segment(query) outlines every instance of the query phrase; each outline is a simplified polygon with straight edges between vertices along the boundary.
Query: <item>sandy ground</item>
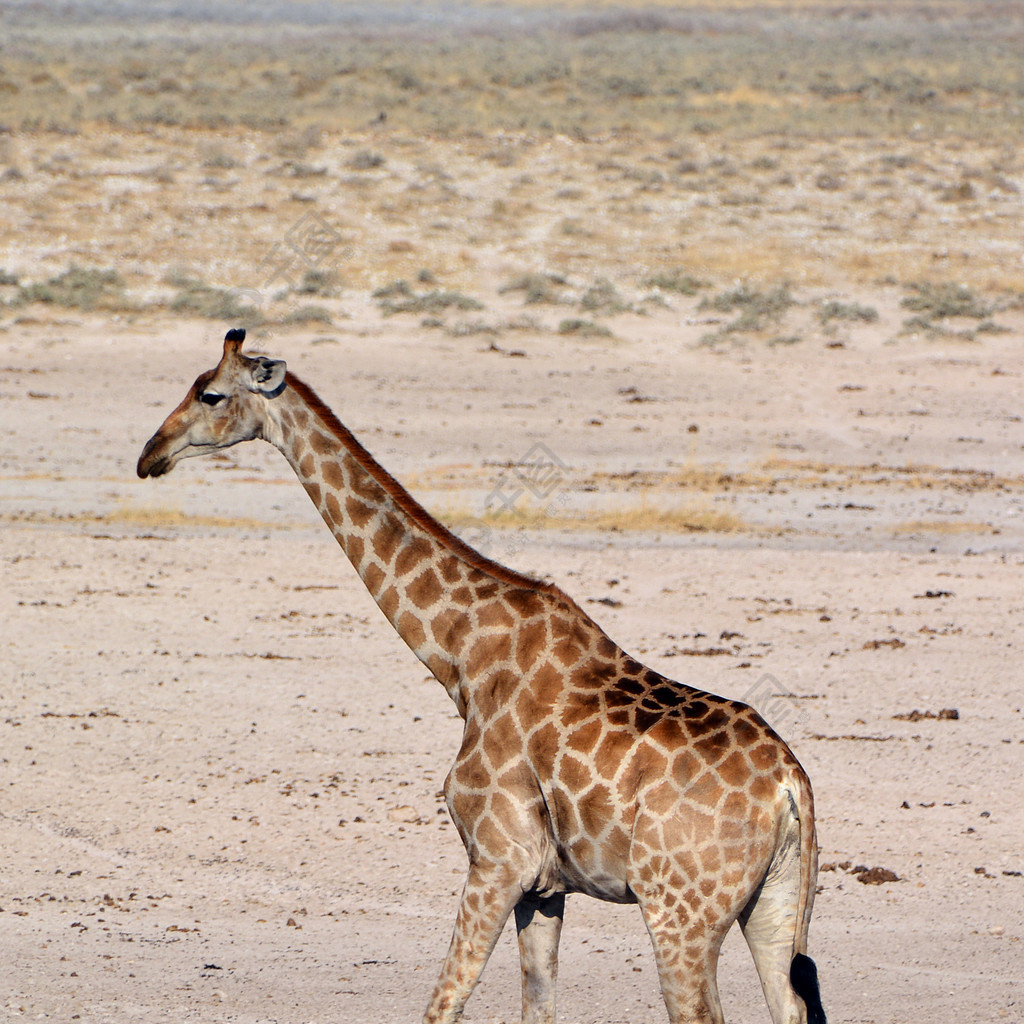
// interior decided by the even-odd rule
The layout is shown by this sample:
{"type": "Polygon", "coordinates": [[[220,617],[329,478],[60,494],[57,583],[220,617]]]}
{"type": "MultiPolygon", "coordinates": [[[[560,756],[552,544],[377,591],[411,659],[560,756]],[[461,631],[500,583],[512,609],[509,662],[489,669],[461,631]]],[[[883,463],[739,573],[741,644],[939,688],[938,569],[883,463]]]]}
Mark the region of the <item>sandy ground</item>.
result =
{"type": "MultiPolygon", "coordinates": [[[[494,557],[560,581],[626,648],[669,675],[754,702],[778,725],[812,776],[818,803],[822,869],[811,940],[831,1021],[933,1024],[1021,1020],[1024,979],[1024,810],[1019,799],[1024,729],[1019,671],[1024,497],[1020,325],[981,344],[917,338],[887,346],[885,320],[839,348],[819,340],[788,347],[699,347],[691,309],[670,306],[627,339],[516,337],[516,358],[480,340],[420,331],[414,318],[381,319],[357,308],[329,343],[310,345],[310,331],[281,330],[265,345],[318,390],[372,451],[431,507],[466,519],[534,449],[555,457],[560,471],[546,500],[554,528],[507,529],[498,516],[474,528],[494,557]],[[732,531],[661,531],[641,514],[655,505],[730,515],[732,531]],[[567,523],[566,515],[604,507],[632,514],[639,529],[600,530],[567,523]]],[[[465,857],[439,797],[461,725],[445,695],[391,631],[275,451],[246,445],[217,460],[193,460],[154,484],[133,477],[139,449],[196,375],[217,360],[221,323],[46,315],[0,334],[0,542],[4,668],[0,682],[1,1018],[92,1023],[417,1021],[448,943],[465,857]]],[[[596,1024],[664,1020],[648,939],[637,911],[572,897],[563,939],[560,1020],[596,1024]]],[[[505,934],[466,1012],[469,1023],[519,1020],[514,936],[505,934]]],[[[720,985],[729,1021],[768,1020],[748,952],[734,933],[721,960],[720,985]]]]}

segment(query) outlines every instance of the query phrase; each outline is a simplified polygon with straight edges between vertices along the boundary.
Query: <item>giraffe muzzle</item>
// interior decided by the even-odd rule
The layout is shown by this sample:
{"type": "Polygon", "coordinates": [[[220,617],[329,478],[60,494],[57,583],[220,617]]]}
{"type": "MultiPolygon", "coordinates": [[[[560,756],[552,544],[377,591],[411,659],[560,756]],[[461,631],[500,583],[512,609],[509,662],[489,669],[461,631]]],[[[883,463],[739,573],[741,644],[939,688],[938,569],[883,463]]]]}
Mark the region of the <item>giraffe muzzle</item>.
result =
{"type": "Polygon", "coordinates": [[[160,450],[164,442],[158,433],[149,440],[145,446],[137,464],[137,474],[140,478],[159,477],[170,471],[174,464],[174,457],[160,450]]]}

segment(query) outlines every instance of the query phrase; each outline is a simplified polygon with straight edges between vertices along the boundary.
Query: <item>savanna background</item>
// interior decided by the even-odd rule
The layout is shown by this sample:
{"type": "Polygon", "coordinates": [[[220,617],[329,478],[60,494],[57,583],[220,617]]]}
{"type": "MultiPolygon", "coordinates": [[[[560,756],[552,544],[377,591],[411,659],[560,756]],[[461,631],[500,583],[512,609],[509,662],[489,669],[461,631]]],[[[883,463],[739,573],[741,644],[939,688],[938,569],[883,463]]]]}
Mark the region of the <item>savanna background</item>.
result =
{"type": "MultiPolygon", "coordinates": [[[[822,867],[811,940],[831,1021],[954,1024],[1020,1020],[1024,965],[1021,643],[1024,486],[1021,387],[1024,322],[1024,7],[1008,2],[429,3],[7,2],[0,16],[0,532],[3,668],[0,674],[0,1017],[93,1022],[418,1021],[449,939],[465,858],[439,793],[460,736],[456,711],[389,629],[277,453],[249,445],[185,464],[158,483],[134,479],[139,450],[235,325],[311,383],[378,458],[438,516],[496,559],[559,581],[624,647],[667,674],[756,704],[789,741],[815,782],[822,867]]],[[[637,911],[570,898],[563,941],[560,1020],[592,1024],[664,1021],[650,947],[637,911]]],[[[469,1023],[519,1020],[515,940],[506,934],[466,1012],[469,1023]]],[[[768,1020],[743,940],[730,936],[718,972],[728,1020],[768,1020]]]]}

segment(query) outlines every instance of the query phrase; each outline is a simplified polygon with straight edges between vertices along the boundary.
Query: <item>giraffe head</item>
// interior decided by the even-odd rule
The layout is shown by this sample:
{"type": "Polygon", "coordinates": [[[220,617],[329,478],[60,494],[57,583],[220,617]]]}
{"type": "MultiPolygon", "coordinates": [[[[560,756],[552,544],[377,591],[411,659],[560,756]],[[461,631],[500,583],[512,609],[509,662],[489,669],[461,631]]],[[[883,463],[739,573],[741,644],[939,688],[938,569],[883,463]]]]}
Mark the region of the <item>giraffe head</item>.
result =
{"type": "Polygon", "coordinates": [[[266,417],[265,403],[279,395],[286,386],[286,367],[284,362],[260,356],[250,357],[240,354],[245,335],[244,329],[233,329],[226,334],[222,359],[217,367],[199,375],[180,405],[173,411],[146,445],[138,462],[137,469],[139,477],[158,476],[168,473],[180,459],[206,454],[260,436],[266,417]]]}

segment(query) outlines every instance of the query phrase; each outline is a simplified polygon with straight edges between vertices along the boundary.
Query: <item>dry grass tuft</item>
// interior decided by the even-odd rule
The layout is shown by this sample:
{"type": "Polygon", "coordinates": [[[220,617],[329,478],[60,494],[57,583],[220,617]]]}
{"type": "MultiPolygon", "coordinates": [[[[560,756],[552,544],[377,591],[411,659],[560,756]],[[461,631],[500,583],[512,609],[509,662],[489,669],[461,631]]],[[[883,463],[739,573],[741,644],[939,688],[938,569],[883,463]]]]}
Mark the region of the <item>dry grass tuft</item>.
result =
{"type": "Polygon", "coordinates": [[[0,521],[11,523],[30,523],[34,525],[75,524],[90,526],[133,527],[143,529],[233,529],[250,530],[287,529],[291,524],[273,523],[246,517],[228,517],[209,515],[192,515],[179,509],[153,506],[141,507],[125,504],[113,511],[101,513],[73,512],[65,513],[50,513],[42,511],[33,511],[29,513],[11,512],[0,512],[0,521]]]}
{"type": "Polygon", "coordinates": [[[150,505],[144,506],[122,503],[116,510],[93,517],[83,517],[84,521],[150,528],[196,528],[265,530],[284,528],[280,525],[249,517],[232,517],[187,513],[179,508],[150,505]]]}
{"type": "Polygon", "coordinates": [[[892,532],[900,536],[913,534],[932,535],[955,535],[962,534],[985,535],[997,534],[1001,531],[991,523],[987,523],[952,519],[946,520],[912,520],[897,524],[892,527],[892,532]]]}
{"type": "Polygon", "coordinates": [[[440,517],[455,529],[494,527],[506,529],[601,531],[659,533],[682,533],[705,532],[728,533],[747,531],[753,528],[732,512],[713,508],[709,503],[694,501],[675,507],[657,507],[643,497],[638,505],[622,506],[604,510],[571,512],[523,503],[507,510],[487,511],[482,514],[453,510],[442,513],[440,517]]]}

